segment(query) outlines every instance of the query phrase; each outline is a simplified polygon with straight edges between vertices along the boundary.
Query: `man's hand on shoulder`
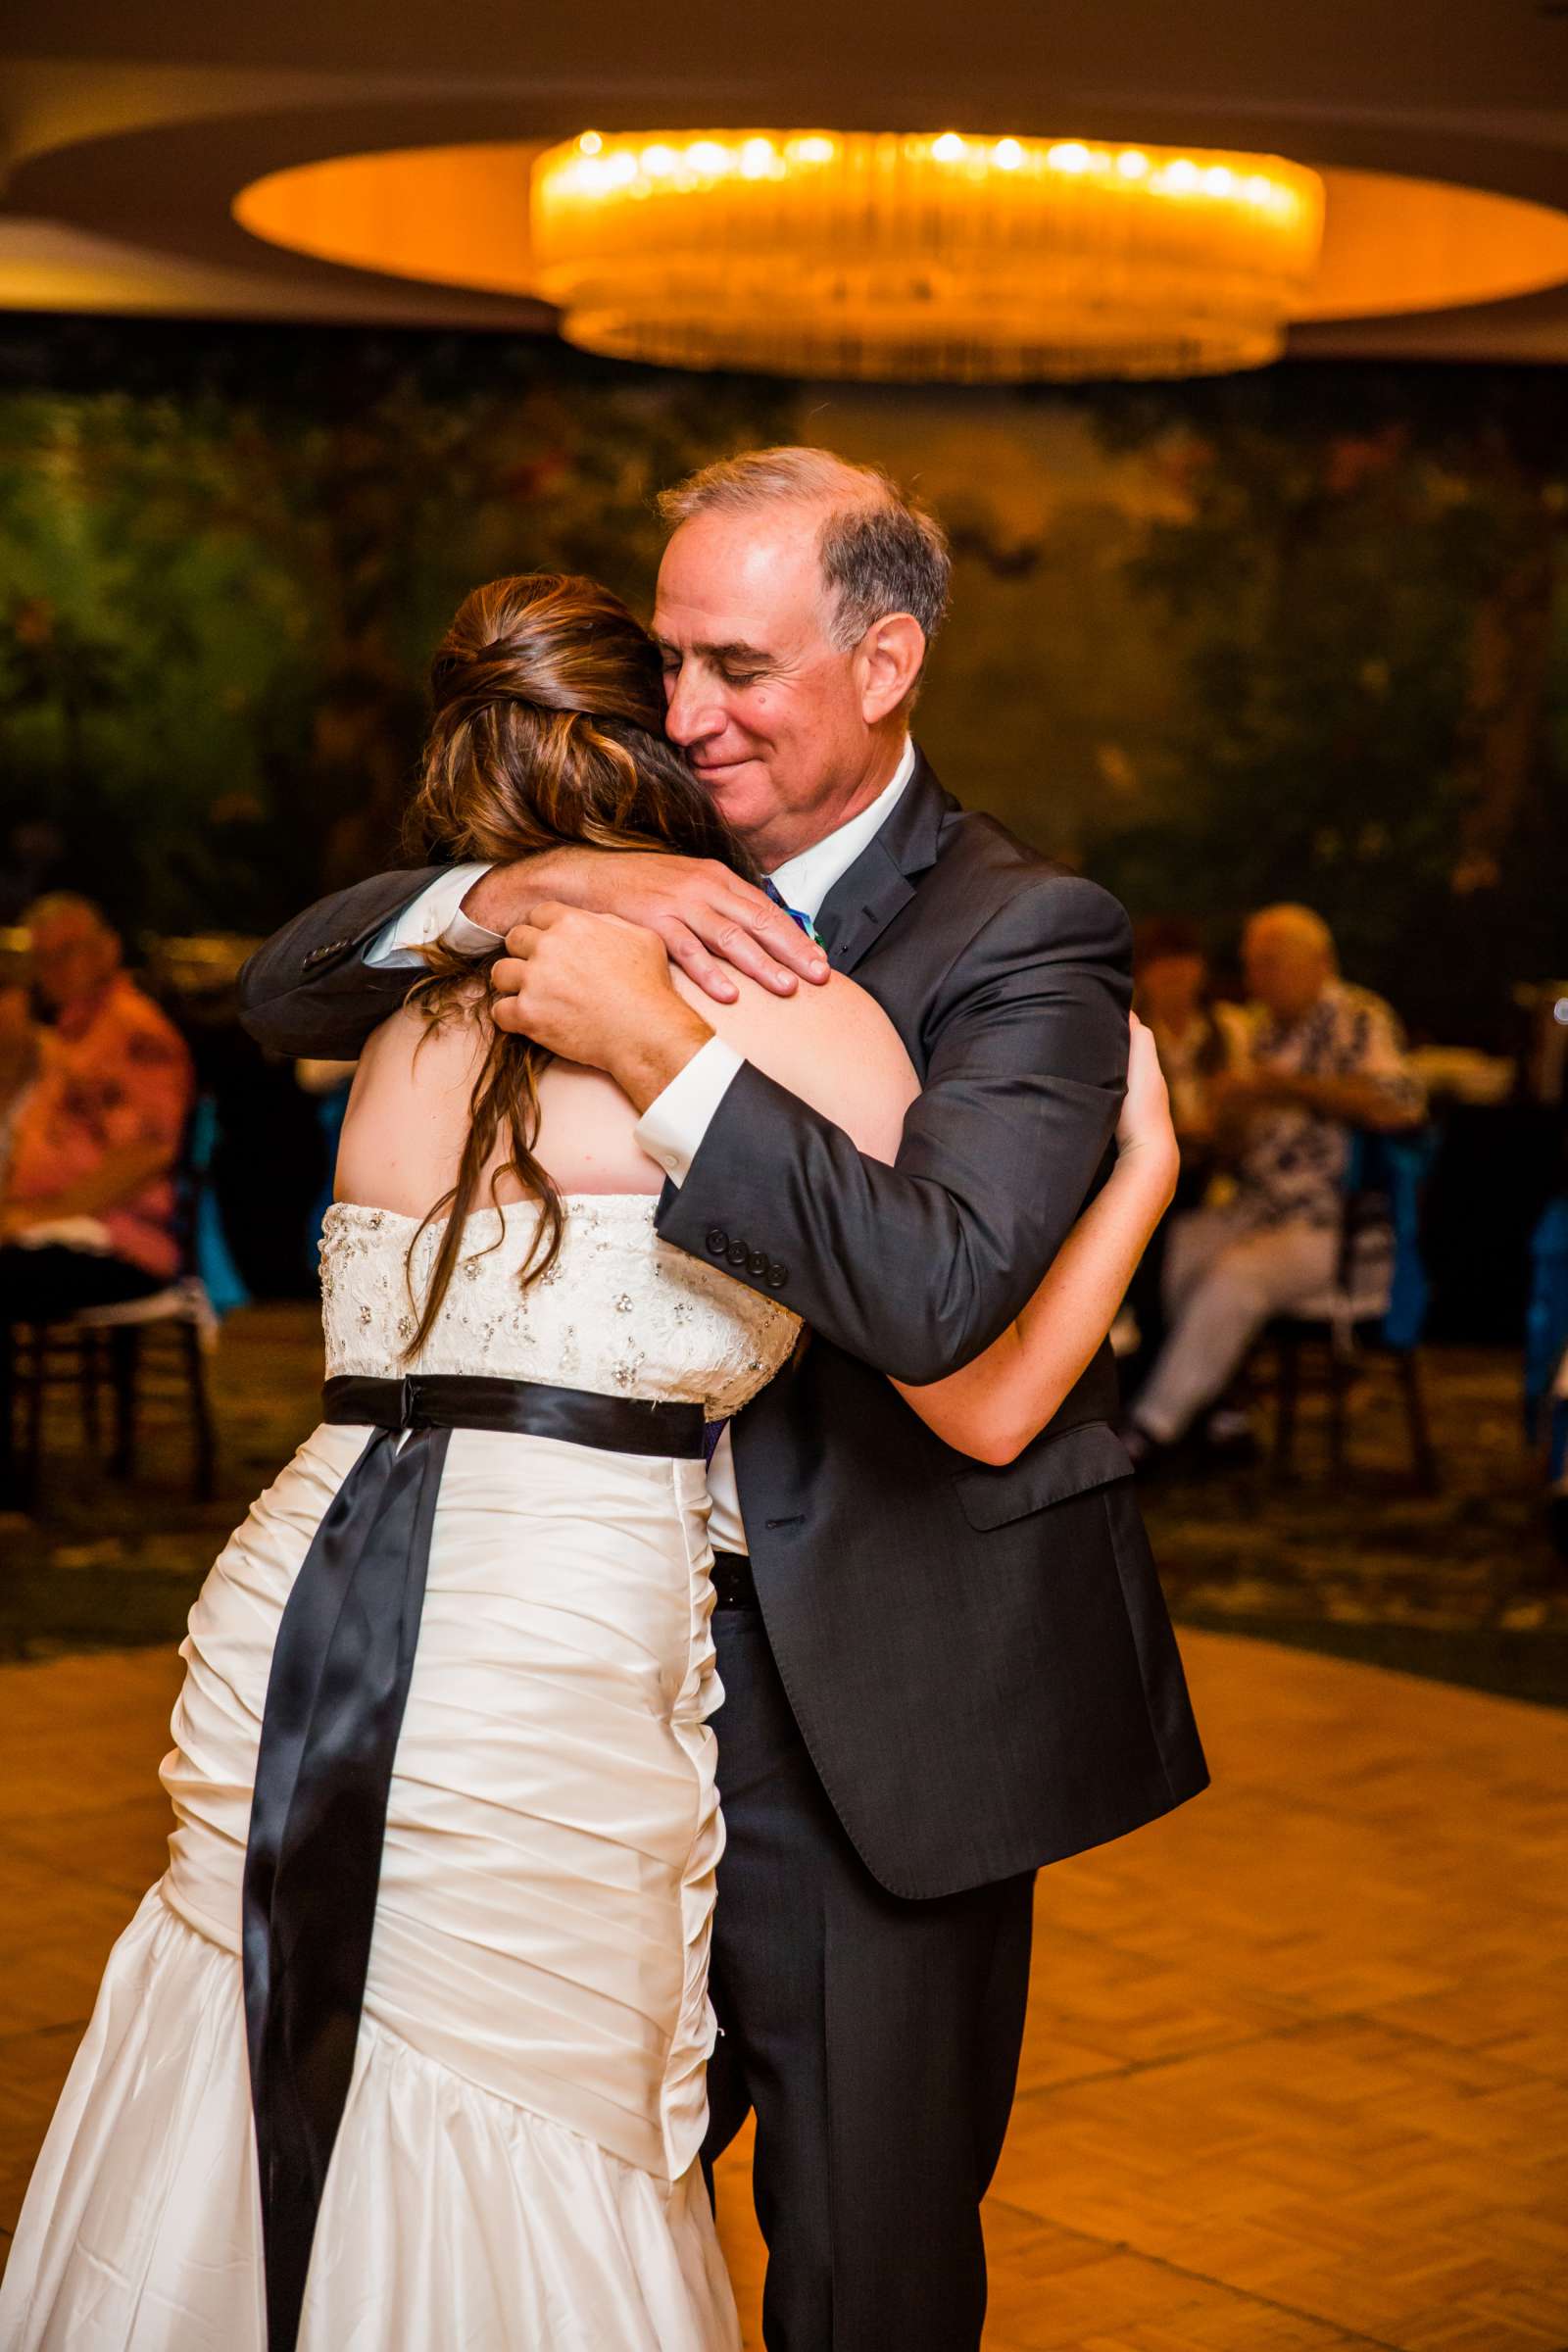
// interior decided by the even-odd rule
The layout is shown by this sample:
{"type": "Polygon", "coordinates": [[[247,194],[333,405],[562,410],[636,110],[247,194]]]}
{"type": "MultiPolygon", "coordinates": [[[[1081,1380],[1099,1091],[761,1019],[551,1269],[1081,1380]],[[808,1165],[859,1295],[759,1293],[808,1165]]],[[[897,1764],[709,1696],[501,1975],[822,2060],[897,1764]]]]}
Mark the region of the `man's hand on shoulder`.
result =
{"type": "Polygon", "coordinates": [[[507,934],[507,954],[492,967],[493,1014],[500,1028],[530,1038],[563,1059],[607,1071],[641,1112],[654,1101],[714,1033],[674,988],[663,944],[652,931],[616,917],[548,902],[537,906],[507,934]]]}
{"type": "Polygon", "coordinates": [[[780,997],[794,993],[799,979],[821,985],[830,975],[826,958],[781,906],[720,861],[658,853],[569,848],[548,851],[527,859],[491,868],[465,897],[463,910],[474,923],[506,933],[542,903],[616,917],[654,932],[667,956],[713,1001],[726,1004],[738,999],[732,972],[740,971],[780,997]]]}

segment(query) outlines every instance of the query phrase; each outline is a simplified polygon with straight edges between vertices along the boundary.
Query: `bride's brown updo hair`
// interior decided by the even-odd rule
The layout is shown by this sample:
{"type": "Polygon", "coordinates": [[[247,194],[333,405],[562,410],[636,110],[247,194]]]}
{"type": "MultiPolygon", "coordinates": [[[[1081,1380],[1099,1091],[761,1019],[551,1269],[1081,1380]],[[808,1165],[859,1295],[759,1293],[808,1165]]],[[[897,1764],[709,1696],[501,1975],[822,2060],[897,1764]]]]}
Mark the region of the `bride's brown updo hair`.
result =
{"type": "MultiPolygon", "coordinates": [[[[663,731],[665,702],[660,658],[652,640],[617,597],[588,577],[534,572],[492,581],[466,598],[435,654],[430,674],[434,712],[408,825],[411,845],[428,857],[504,862],[563,845],[713,858],[749,873],[747,858],[663,731]]],[[[462,1255],[464,1224],[476,1204],[485,1168],[499,1145],[504,1152],[487,1188],[494,1206],[499,1177],[509,1173],[540,1209],[538,1233],[522,1273],[524,1287],[547,1271],[560,1249],[564,1223],[560,1195],[533,1153],[539,1126],[538,1079],[552,1056],[529,1040],[495,1030],[472,1091],[469,1127],[455,1186],[426,1212],[419,1234],[444,1213],[447,1221],[408,1353],[424,1343],[462,1255]]],[[[489,963],[437,948],[425,952],[433,969],[411,993],[432,1021],[472,1006],[475,978],[489,963]]]]}

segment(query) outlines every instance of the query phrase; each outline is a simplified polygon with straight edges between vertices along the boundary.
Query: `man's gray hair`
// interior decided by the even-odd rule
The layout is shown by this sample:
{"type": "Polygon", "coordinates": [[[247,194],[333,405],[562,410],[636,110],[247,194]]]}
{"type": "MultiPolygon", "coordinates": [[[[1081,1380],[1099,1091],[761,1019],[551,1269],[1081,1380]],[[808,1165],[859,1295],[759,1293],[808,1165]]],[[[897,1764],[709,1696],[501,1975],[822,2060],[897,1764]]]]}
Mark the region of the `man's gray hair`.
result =
{"type": "Polygon", "coordinates": [[[704,513],[753,511],[770,505],[808,504],[825,510],[817,541],[823,579],[832,601],[830,639],[841,651],[853,648],[876,621],[895,613],[910,613],[931,642],[947,612],[952,564],[946,534],[932,516],[907,498],[881,468],[853,464],[826,450],[809,447],[780,447],[744,453],[706,466],[658,498],[660,515],[673,528],[704,513]]]}

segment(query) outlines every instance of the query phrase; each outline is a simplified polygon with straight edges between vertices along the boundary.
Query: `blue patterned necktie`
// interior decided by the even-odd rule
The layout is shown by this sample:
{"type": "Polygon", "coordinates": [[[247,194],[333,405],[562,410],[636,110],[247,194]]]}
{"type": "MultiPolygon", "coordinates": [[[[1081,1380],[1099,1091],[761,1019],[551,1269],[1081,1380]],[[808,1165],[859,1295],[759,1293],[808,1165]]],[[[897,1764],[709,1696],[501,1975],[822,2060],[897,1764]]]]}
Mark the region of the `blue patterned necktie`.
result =
{"type": "Polygon", "coordinates": [[[779,906],[802,930],[814,946],[821,948],[822,944],[812,919],[803,911],[789,906],[770,878],[765,878],[762,885],[765,894],[775,905],[779,906]]]}

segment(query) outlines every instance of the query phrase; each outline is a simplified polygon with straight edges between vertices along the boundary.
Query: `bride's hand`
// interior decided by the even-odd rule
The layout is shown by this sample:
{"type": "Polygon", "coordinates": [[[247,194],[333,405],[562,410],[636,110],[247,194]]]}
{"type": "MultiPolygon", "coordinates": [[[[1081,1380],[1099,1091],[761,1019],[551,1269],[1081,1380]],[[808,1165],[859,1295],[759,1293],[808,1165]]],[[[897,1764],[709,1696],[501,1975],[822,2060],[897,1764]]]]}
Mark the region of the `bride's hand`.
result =
{"type": "Polygon", "coordinates": [[[1136,1159],[1139,1165],[1162,1177],[1173,1194],[1180,1165],[1180,1152],[1172,1120],[1168,1093],[1152,1033],[1134,1012],[1130,1015],[1131,1031],[1127,1087],[1117,1130],[1118,1160],[1136,1159]]]}

